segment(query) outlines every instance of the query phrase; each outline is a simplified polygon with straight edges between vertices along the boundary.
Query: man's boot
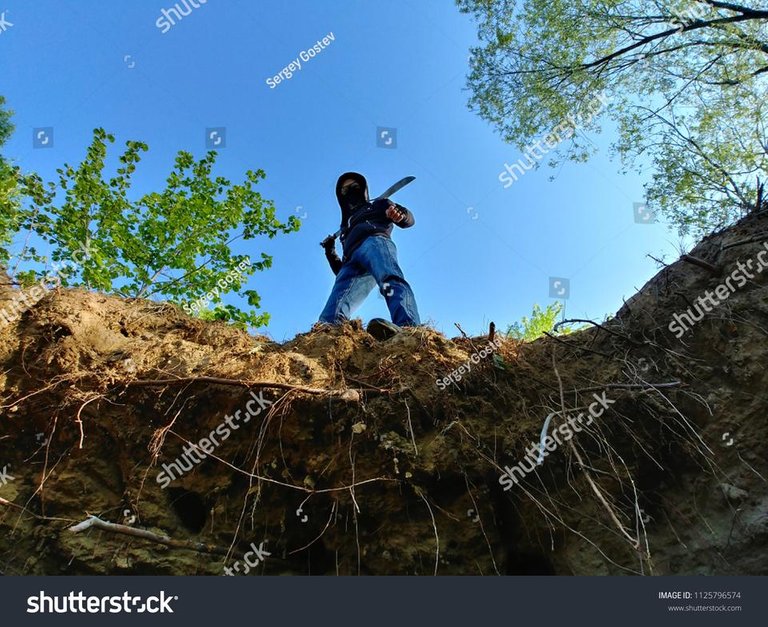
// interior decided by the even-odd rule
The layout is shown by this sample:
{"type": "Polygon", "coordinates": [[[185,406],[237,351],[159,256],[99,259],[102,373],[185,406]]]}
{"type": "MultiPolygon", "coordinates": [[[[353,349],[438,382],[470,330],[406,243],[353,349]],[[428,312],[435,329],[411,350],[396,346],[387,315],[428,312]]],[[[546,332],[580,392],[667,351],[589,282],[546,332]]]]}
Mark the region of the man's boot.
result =
{"type": "Polygon", "coordinates": [[[367,327],[367,332],[375,338],[381,341],[389,339],[402,330],[399,326],[385,319],[379,318],[374,318],[369,323],[367,327]]]}

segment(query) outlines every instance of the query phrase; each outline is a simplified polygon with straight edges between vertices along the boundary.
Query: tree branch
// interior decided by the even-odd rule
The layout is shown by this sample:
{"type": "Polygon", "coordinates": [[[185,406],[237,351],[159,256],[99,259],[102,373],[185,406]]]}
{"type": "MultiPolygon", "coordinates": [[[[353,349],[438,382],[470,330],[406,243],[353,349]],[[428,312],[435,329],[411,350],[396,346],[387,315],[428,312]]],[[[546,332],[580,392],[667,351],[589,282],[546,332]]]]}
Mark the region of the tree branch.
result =
{"type": "Polygon", "coordinates": [[[225,548],[198,542],[178,540],[146,530],[105,521],[95,516],[91,515],[84,521],[67,529],[73,533],[79,533],[93,527],[98,529],[145,539],[175,548],[187,549],[204,553],[226,556],[231,552],[225,548]]]}

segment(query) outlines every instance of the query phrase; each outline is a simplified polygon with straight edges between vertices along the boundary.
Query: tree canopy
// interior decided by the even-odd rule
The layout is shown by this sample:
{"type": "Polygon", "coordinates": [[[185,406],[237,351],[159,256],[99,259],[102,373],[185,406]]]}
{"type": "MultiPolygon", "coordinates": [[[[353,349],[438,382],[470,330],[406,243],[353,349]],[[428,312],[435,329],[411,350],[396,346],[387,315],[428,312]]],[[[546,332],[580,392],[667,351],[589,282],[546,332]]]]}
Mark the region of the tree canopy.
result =
{"type": "MultiPolygon", "coordinates": [[[[230,244],[241,238],[245,240],[297,231],[301,222],[293,215],[284,224],[277,219],[273,203],[263,198],[253,187],[266,176],[262,170],[247,170],[243,182],[235,184],[213,172],[217,154],[213,150],[197,161],[189,152],[178,151],[173,169],[166,180],[165,188],[133,199],[131,192],[133,176],[148,145],[137,141],[127,141],[115,172],[108,173],[108,147],[116,138],[98,127],[82,162],[76,166],[66,164],[58,170],[58,181],[45,183],[37,174],[23,174],[2,160],[0,166],[8,168],[3,179],[17,186],[13,203],[4,198],[0,221],[0,265],[14,257],[14,279],[24,285],[46,274],[50,266],[68,265],[68,271],[60,274],[62,285],[78,285],[124,296],[161,298],[183,306],[188,312],[251,326],[266,324],[270,315],[255,311],[261,306],[258,292],[244,288],[249,276],[272,265],[272,257],[266,254],[235,254],[230,244]],[[246,300],[251,309],[222,304],[223,296],[233,291],[246,300]],[[11,242],[18,234],[26,234],[21,245],[12,250],[11,242]]],[[[9,114],[0,104],[0,144],[12,131],[9,114]]]]}
{"type": "MultiPolygon", "coordinates": [[[[18,184],[17,171],[1,152],[0,155],[0,273],[4,273],[4,269],[8,259],[7,247],[13,234],[18,227],[19,214],[18,197],[18,184]]],[[[0,148],[1,150],[14,131],[14,127],[12,123],[12,112],[6,106],[5,98],[0,95],[0,148]]]]}
{"type": "MultiPolygon", "coordinates": [[[[470,106],[499,130],[505,140],[521,147],[552,129],[568,116],[587,118],[583,131],[598,131],[608,118],[616,122],[619,136],[613,147],[627,170],[649,160],[653,169],[646,190],[649,206],[668,218],[683,233],[693,231],[699,234],[732,221],[754,203],[759,177],[768,171],[768,137],[766,125],[768,82],[768,2],[761,0],[730,2],[710,0],[457,0],[458,7],[476,17],[481,45],[473,49],[468,83],[471,93],[470,106]],[[593,118],[583,114],[599,92],[609,100],[604,115],[593,118]]],[[[586,160],[595,148],[585,133],[577,133],[554,153],[553,164],[565,159],[586,160]]]]}

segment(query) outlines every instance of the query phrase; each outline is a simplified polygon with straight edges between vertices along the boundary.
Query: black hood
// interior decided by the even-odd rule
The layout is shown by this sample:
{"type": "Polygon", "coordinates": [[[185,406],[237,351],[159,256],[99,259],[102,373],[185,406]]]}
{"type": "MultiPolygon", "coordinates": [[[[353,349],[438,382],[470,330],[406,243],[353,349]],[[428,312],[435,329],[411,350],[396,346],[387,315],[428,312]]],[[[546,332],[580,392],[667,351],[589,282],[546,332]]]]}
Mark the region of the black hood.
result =
{"type": "Polygon", "coordinates": [[[367,181],[363,175],[356,172],[348,172],[341,175],[338,180],[336,186],[336,197],[342,212],[346,212],[347,208],[341,195],[341,187],[344,180],[351,179],[356,180],[362,188],[367,202],[369,199],[367,181]]]}

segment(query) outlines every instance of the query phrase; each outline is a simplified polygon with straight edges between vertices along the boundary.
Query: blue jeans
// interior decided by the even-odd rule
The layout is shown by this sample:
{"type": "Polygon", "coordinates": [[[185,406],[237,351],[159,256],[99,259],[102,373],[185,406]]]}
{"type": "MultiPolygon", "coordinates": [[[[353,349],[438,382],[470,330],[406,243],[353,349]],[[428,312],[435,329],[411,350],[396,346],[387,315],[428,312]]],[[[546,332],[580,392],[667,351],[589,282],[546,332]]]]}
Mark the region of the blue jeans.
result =
{"type": "Polygon", "coordinates": [[[350,319],[353,312],[360,306],[377,284],[385,299],[393,322],[400,326],[416,326],[421,324],[414,295],[398,264],[395,244],[390,238],[382,236],[369,236],[360,245],[339,271],[330,296],[319,318],[320,322],[336,324],[350,319]]]}

